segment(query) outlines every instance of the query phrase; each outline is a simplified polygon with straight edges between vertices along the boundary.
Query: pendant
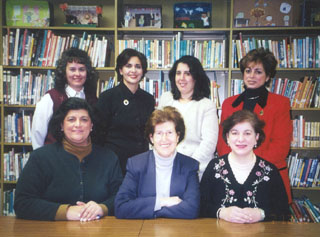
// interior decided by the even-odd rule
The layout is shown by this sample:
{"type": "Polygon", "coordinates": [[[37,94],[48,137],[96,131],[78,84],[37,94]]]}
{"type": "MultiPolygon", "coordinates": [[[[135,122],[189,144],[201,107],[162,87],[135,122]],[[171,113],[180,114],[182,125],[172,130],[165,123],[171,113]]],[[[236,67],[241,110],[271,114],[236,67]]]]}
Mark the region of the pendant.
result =
{"type": "Polygon", "coordinates": [[[264,112],[262,109],[260,112],[260,116],[261,116],[265,113],[264,112]]]}

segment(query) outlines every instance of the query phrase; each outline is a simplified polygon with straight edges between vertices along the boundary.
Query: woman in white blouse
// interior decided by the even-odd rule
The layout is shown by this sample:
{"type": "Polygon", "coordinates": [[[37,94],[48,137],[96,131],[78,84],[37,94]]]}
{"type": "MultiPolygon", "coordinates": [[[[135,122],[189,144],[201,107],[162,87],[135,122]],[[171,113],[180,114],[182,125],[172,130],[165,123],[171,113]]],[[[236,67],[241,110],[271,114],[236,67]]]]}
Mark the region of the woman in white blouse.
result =
{"type": "Polygon", "coordinates": [[[37,104],[36,107],[33,118],[31,136],[33,149],[39,148],[45,144],[53,143],[55,140],[51,134],[48,134],[48,123],[53,113],[58,109],[62,102],[71,97],[76,97],[84,99],[91,105],[96,104],[97,100],[96,94],[97,74],[95,70],[92,66],[91,59],[85,51],[75,48],[71,48],[63,52],[63,53],[57,64],[57,67],[55,73],[55,83],[54,88],[48,91],[37,104]]]}
{"type": "Polygon", "coordinates": [[[209,99],[210,91],[210,81],[198,59],[192,56],[184,56],[175,62],[169,73],[169,77],[171,84],[171,91],[163,94],[160,99],[159,107],[170,106],[176,107],[182,115],[186,126],[186,138],[177,146],[177,151],[183,154],[191,157],[199,161],[200,165],[199,170],[199,179],[201,179],[203,173],[209,161],[213,158],[216,147],[218,134],[218,123],[216,105],[209,99]]]}

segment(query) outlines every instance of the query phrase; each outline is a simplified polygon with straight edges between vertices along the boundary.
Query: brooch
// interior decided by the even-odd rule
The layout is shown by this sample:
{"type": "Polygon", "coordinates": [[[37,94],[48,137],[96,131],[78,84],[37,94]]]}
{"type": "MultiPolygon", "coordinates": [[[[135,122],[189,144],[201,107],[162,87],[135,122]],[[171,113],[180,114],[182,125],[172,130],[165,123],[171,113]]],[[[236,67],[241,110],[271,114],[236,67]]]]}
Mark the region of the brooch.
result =
{"type": "Polygon", "coordinates": [[[126,107],[129,103],[129,102],[126,98],[123,102],[123,103],[126,107]]]}
{"type": "Polygon", "coordinates": [[[260,112],[260,116],[262,116],[264,113],[262,109],[260,112]]]}

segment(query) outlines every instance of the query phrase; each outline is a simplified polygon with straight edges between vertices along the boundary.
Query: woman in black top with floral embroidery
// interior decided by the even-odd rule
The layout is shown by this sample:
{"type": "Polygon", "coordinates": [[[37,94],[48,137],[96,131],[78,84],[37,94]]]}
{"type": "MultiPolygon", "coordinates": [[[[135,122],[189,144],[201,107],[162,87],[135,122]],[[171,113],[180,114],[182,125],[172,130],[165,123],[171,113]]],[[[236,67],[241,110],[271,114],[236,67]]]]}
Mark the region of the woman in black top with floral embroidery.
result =
{"type": "Polygon", "coordinates": [[[265,137],[263,130],[264,122],[258,119],[257,115],[247,110],[241,110],[236,112],[222,123],[223,129],[223,138],[232,150],[229,154],[212,160],[207,167],[205,171],[202,179],[200,188],[201,192],[201,215],[204,217],[214,217],[237,223],[252,223],[265,220],[288,220],[289,214],[288,199],[283,182],[278,170],[274,165],[260,157],[255,155],[253,149],[259,146],[263,141],[265,137]]]}

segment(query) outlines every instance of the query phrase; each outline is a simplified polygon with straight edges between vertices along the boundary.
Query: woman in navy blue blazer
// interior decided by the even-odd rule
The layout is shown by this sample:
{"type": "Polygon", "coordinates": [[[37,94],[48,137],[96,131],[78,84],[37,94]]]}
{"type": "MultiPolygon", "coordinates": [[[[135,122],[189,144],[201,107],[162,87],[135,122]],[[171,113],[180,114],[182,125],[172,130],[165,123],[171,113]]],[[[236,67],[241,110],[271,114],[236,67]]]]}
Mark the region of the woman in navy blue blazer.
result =
{"type": "Polygon", "coordinates": [[[178,111],[173,108],[168,106],[160,110],[155,110],[152,114],[147,123],[145,133],[154,149],[138,155],[129,159],[127,163],[127,172],[124,180],[116,196],[115,203],[115,214],[117,218],[141,218],[145,219],[161,217],[168,218],[179,218],[190,219],[198,217],[199,207],[199,182],[198,176],[199,162],[176,151],[176,147],[179,142],[183,140],[185,133],[185,126],[182,118],[178,111]]]}

